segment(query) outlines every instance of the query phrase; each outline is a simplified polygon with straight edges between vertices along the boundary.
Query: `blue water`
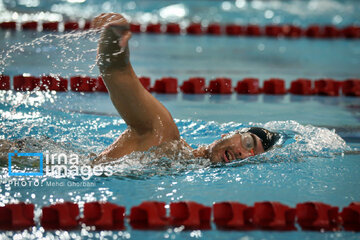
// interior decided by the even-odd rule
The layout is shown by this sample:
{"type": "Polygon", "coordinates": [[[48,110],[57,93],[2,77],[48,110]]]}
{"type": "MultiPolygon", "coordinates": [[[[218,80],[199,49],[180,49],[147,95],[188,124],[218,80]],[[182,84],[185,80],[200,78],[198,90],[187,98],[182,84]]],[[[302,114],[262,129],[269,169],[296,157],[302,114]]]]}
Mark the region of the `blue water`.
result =
{"type": "MultiPolygon", "coordinates": [[[[28,183],[27,187],[17,186],[13,183],[7,183],[7,153],[2,153],[2,175],[1,202],[4,204],[15,201],[28,201],[36,204],[36,213],[38,218],[41,207],[57,201],[70,200],[76,202],[81,206],[84,202],[96,200],[106,200],[125,206],[129,209],[145,200],[155,200],[167,202],[181,200],[193,200],[209,205],[216,201],[235,200],[251,205],[255,202],[267,200],[279,201],[292,206],[304,201],[321,201],[342,207],[359,198],[359,188],[358,155],[337,156],[351,147],[351,143],[347,144],[332,131],[322,128],[302,125],[294,121],[267,122],[264,126],[288,134],[288,142],[280,149],[256,157],[244,162],[238,162],[225,166],[215,167],[204,161],[181,161],[181,159],[149,159],[141,164],[137,163],[136,155],[119,160],[116,176],[108,177],[91,177],[90,181],[96,184],[91,187],[67,186],[67,184],[84,182],[80,177],[60,179],[49,177],[42,177],[42,186],[29,186],[35,177],[17,178],[28,183]],[[50,182],[62,182],[66,185],[59,191],[58,187],[46,186],[50,182]]],[[[1,124],[1,138],[10,139],[25,139],[23,150],[31,150],[35,152],[70,153],[78,153],[85,158],[91,152],[99,152],[114,140],[126,127],[119,117],[71,110],[71,105],[76,103],[78,108],[95,100],[92,94],[83,95],[74,93],[65,94],[35,93],[29,96],[26,101],[22,100],[23,93],[2,92],[1,116],[3,120],[1,124]],[[59,111],[54,108],[61,107],[65,111],[59,111]],[[22,105],[17,106],[20,100],[22,105]]],[[[222,123],[200,120],[175,119],[182,135],[193,147],[203,144],[210,143],[223,133],[251,125],[251,123],[222,123]]],[[[308,237],[318,236],[324,238],[339,236],[357,237],[347,232],[320,234],[308,232],[299,234],[291,233],[272,233],[271,238],[308,237]]],[[[213,230],[209,232],[201,232],[203,237],[210,236],[227,237],[234,236],[245,236],[256,238],[269,237],[267,232],[224,232],[213,230]]],[[[152,232],[154,240],[168,233],[178,238],[187,238],[192,232],[175,233],[171,232],[152,232]]],[[[144,236],[145,232],[128,229],[123,234],[129,234],[133,238],[144,236]]],[[[96,101],[100,102],[108,98],[106,94],[95,94],[96,101]]],[[[30,162],[24,162],[17,169],[31,168],[30,162]]],[[[43,234],[37,226],[28,234],[43,234]]],[[[212,109],[208,103],[203,111],[212,109]]],[[[66,233],[54,232],[49,234],[60,235],[66,233]]],[[[163,100],[164,104],[175,100],[163,100]]],[[[75,235],[84,233],[75,230],[75,235]]],[[[3,233],[9,236],[14,233],[3,233]]]]}
{"type": "MultiPolygon", "coordinates": [[[[169,95],[154,94],[169,109],[183,138],[193,147],[210,143],[224,133],[248,126],[261,126],[281,132],[283,139],[282,148],[243,161],[221,166],[214,166],[204,159],[185,160],[180,157],[172,159],[157,159],[148,154],[140,161],[136,153],[118,160],[115,175],[110,177],[91,177],[89,181],[79,177],[57,178],[48,176],[40,178],[42,186],[30,186],[38,177],[15,177],[27,186],[16,185],[8,175],[7,151],[0,153],[1,186],[0,191],[0,205],[20,201],[35,203],[36,221],[40,216],[42,207],[58,201],[72,201],[78,203],[81,209],[85,202],[103,200],[125,206],[128,214],[130,208],[146,200],[166,201],[192,200],[211,206],[213,202],[233,200],[251,205],[255,202],[268,200],[281,202],[292,206],[305,201],[320,201],[341,207],[360,199],[360,182],[358,149],[360,145],[359,135],[360,103],[359,98],[310,96],[306,97],[290,95],[280,96],[246,96],[233,94],[228,96],[205,95],[197,96],[183,94],[169,95]],[[61,188],[46,185],[53,182],[65,184],[61,188]],[[89,187],[82,187],[81,183],[94,183],[89,187]]],[[[244,77],[257,77],[263,80],[272,77],[283,77],[289,86],[290,81],[299,77],[319,78],[332,77],[340,80],[360,76],[360,41],[334,40],[278,40],[263,38],[256,39],[248,38],[134,35],[131,41],[131,59],[137,74],[151,77],[153,83],[156,78],[167,76],[179,77],[179,83],[191,76],[203,76],[208,80],[220,76],[232,77],[234,83],[244,77]]],[[[86,161],[90,153],[99,153],[116,139],[126,128],[124,121],[119,117],[106,93],[66,93],[44,92],[24,93],[12,91],[0,91],[0,140],[22,140],[22,144],[12,147],[10,151],[19,150],[19,145],[22,151],[79,154],[82,161],[86,161]]],[[[0,31],[0,41],[1,49],[0,72],[12,76],[26,72],[35,75],[53,73],[67,77],[79,74],[98,76],[97,67],[93,68],[98,35],[91,33],[52,34],[0,31]]],[[[350,232],[322,233],[312,232],[218,231],[213,224],[211,231],[177,231],[171,228],[164,231],[144,231],[132,230],[129,225],[125,231],[89,231],[84,228],[73,231],[45,231],[38,225],[30,230],[18,232],[0,232],[0,239],[24,238],[37,239],[42,237],[55,238],[101,238],[158,239],[162,238],[179,239],[199,238],[212,239],[359,239],[359,234],[350,232]]],[[[323,10],[299,14],[303,10],[320,1],[286,2],[269,1],[265,6],[282,17],[283,22],[301,21],[305,25],[312,22],[329,23],[343,19],[339,24],[359,23],[358,14],[359,4],[352,1],[328,1],[323,10]]],[[[160,8],[179,2],[152,1],[145,3],[135,1],[137,8],[130,12],[129,2],[116,5],[111,0],[101,5],[91,0],[81,4],[72,4],[61,1],[39,1],[39,5],[29,9],[4,0],[0,6],[16,11],[21,15],[25,9],[34,15],[37,10],[49,10],[59,15],[69,4],[75,12],[78,6],[87,9],[80,14],[99,13],[109,6],[115,6],[113,10],[126,9],[130,16],[142,15],[146,12],[160,17],[160,8]]],[[[249,6],[232,11],[219,10],[205,11],[207,7],[222,6],[223,2],[211,1],[191,2],[185,0],[184,4],[189,10],[189,14],[180,19],[186,20],[198,15],[210,21],[215,15],[220,15],[225,22],[246,12],[260,23],[268,23],[269,19],[264,18],[265,7],[249,6]]],[[[25,160],[16,164],[13,169],[30,171],[39,167],[34,162],[25,160]]],[[[249,22],[248,15],[242,15],[240,21],[249,22]]],[[[0,9],[5,13],[2,17],[10,17],[9,10],[0,9]]],[[[63,18],[75,15],[70,10],[63,18]]]]}

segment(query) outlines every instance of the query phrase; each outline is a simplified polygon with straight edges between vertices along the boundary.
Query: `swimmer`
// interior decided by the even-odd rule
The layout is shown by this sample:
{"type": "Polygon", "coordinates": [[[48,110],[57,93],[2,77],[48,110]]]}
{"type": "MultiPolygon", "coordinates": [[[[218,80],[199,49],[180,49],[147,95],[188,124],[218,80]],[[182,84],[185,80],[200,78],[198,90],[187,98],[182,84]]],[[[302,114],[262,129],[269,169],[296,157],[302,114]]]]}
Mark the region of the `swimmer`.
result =
{"type": "Polygon", "coordinates": [[[113,104],[128,126],[127,130],[122,133],[119,138],[101,153],[98,157],[93,160],[95,164],[107,162],[117,159],[136,151],[147,151],[151,148],[156,147],[158,151],[168,153],[170,157],[172,151],[181,151],[181,149],[188,149],[191,153],[193,158],[205,158],[209,159],[214,163],[228,163],[237,159],[241,159],[260,154],[268,150],[275,144],[279,137],[279,135],[262,128],[255,127],[232,133],[222,135],[220,139],[207,146],[202,146],[197,149],[192,149],[180,136],[179,131],[169,111],[152,95],[142,86],[134,71],[130,62],[128,43],[131,37],[131,33],[129,29],[129,23],[122,15],[114,13],[103,13],[95,18],[92,23],[92,27],[101,31],[101,36],[98,44],[97,63],[102,77],[106,85],[113,104]],[[169,148],[169,144],[170,144],[178,149],[169,148]]]}

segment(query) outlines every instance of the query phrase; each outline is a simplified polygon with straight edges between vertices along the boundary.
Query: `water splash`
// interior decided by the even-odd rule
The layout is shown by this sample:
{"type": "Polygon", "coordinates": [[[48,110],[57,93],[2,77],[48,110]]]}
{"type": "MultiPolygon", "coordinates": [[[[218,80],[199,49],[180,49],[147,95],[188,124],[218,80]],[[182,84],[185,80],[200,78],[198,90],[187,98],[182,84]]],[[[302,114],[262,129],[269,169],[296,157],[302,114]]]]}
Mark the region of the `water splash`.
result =
{"type": "MultiPolygon", "coordinates": [[[[22,115],[18,116],[11,114],[12,106],[18,104],[16,96],[8,99],[8,107],[0,113],[4,120],[2,126],[4,130],[0,136],[0,139],[20,139],[24,143],[24,150],[30,151],[35,149],[40,152],[49,151],[53,153],[72,152],[80,153],[82,159],[85,163],[89,158],[89,154],[94,152],[99,153],[104,149],[127,128],[124,121],[110,116],[84,115],[80,113],[51,111],[46,108],[45,100],[35,108],[20,108],[22,115]],[[33,137],[24,139],[24,132],[33,137]],[[26,114],[33,115],[31,122],[26,114]],[[36,109],[36,115],[34,115],[33,109],[36,109]],[[42,135],[47,137],[38,137],[42,135]],[[37,148],[33,146],[42,146],[37,148]]],[[[276,121],[263,124],[257,123],[238,123],[232,122],[220,124],[213,121],[208,122],[199,120],[186,120],[174,119],[183,138],[194,148],[210,143],[219,138],[221,134],[252,126],[260,126],[280,133],[282,137],[275,149],[248,159],[227,164],[226,167],[238,167],[249,164],[308,161],[313,157],[330,158],[336,154],[340,154],[351,149],[335,131],[310,125],[302,125],[294,121],[276,121]]],[[[168,144],[169,149],[175,150],[170,156],[158,152],[156,147],[144,152],[135,152],[110,163],[114,168],[116,177],[124,178],[145,178],[164,175],[175,175],[190,171],[213,167],[224,167],[224,165],[212,165],[208,159],[192,158],[188,149],[179,150],[178,141],[168,144]]],[[[27,102],[34,102],[31,96],[27,102]]],[[[1,157],[5,159],[6,155],[1,157]]]]}
{"type": "Polygon", "coordinates": [[[40,36],[33,39],[33,37],[29,39],[24,34],[24,42],[6,43],[9,45],[8,50],[2,52],[0,56],[0,72],[3,72],[11,66],[27,66],[30,62],[28,61],[39,62],[45,67],[42,69],[30,69],[30,71],[34,71],[39,75],[48,75],[46,74],[60,75],[66,72],[66,76],[72,73],[95,74],[99,74],[94,71],[95,59],[97,48],[96,44],[99,37],[99,30],[95,30],[91,29],[86,31],[74,31],[66,33],[51,33],[40,36]],[[88,64],[89,58],[94,60],[94,65],[89,67],[88,64]],[[52,53],[61,52],[60,56],[52,53]]]}

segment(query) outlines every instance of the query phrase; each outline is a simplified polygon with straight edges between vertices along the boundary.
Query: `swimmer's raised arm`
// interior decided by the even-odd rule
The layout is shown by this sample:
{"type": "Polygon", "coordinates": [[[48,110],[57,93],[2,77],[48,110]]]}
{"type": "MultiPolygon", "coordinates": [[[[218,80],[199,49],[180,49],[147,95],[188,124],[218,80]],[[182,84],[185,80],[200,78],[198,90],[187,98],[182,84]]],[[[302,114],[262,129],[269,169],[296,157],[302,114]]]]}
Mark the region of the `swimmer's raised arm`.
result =
{"type": "Polygon", "coordinates": [[[142,135],[157,130],[161,127],[166,129],[168,127],[172,129],[176,128],[177,133],[174,135],[178,135],[177,129],[170,114],[165,107],[144,88],[138,79],[130,63],[129,54],[128,42],[131,37],[131,33],[129,30],[129,25],[127,21],[122,15],[113,13],[106,13],[98,16],[93,20],[92,24],[94,28],[102,29],[102,32],[98,47],[97,63],[99,67],[102,76],[109,91],[110,97],[114,105],[131,130],[135,130],[137,134],[142,135]]]}

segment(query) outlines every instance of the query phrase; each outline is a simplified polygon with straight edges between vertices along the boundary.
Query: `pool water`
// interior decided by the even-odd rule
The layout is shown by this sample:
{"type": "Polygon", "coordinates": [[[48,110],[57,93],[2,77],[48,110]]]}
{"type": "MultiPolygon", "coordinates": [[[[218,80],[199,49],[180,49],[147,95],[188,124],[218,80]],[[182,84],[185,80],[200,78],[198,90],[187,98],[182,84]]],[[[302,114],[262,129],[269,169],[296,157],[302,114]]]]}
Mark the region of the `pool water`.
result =
{"type": "MultiPolygon", "coordinates": [[[[255,157],[243,162],[237,162],[224,166],[212,166],[206,161],[181,161],[181,159],[148,159],[139,164],[135,155],[121,159],[118,163],[116,174],[111,177],[93,177],[85,181],[81,177],[67,178],[43,177],[41,186],[30,186],[36,177],[17,177],[18,180],[27,183],[26,187],[7,181],[7,153],[2,153],[1,161],[2,169],[1,202],[4,204],[15,201],[25,201],[35,203],[37,218],[40,214],[40,208],[55,202],[70,200],[81,205],[86,202],[97,200],[105,200],[126,206],[127,210],[145,200],[154,200],[168,202],[182,200],[192,200],[208,205],[219,201],[234,200],[251,205],[255,202],[268,200],[277,201],[294,206],[299,202],[310,201],[320,201],[342,207],[359,198],[359,186],[358,155],[341,155],[341,153],[357,147],[359,142],[346,143],[334,132],[326,129],[298,123],[294,121],[273,121],[259,124],[286,134],[287,140],[282,148],[255,157]],[[61,191],[56,187],[47,185],[54,182],[63,183],[61,191]],[[83,182],[91,182],[95,186],[81,187],[83,182]]],[[[24,151],[62,153],[79,153],[85,160],[90,152],[99,152],[112,142],[127,126],[120,118],[111,114],[96,113],[97,106],[92,113],[86,110],[91,101],[104,102],[105,107],[108,100],[107,94],[84,94],[72,93],[56,94],[38,92],[31,95],[24,102],[22,93],[7,92],[2,94],[2,137],[9,139],[25,139],[24,151]],[[21,106],[17,106],[20,98],[22,102],[21,106]],[[63,111],[57,110],[62,105],[63,111]],[[70,108],[76,102],[76,107],[70,108]]],[[[221,123],[214,121],[196,120],[189,117],[185,119],[175,119],[182,136],[193,146],[209,143],[218,138],[220,134],[254,124],[250,123],[230,122],[221,123]]],[[[270,237],[268,232],[224,232],[215,230],[198,232],[186,232],[176,233],[172,230],[148,233],[129,229],[123,232],[124,236],[155,238],[164,237],[168,234],[176,238],[186,238],[197,233],[204,237],[214,236],[228,238],[246,236],[252,238],[270,237]]],[[[344,232],[319,234],[310,232],[303,233],[272,233],[270,238],[300,238],[317,236],[322,238],[335,237],[357,237],[357,234],[344,232]]],[[[66,232],[42,232],[39,226],[24,235],[30,237],[38,234],[45,236],[49,235],[62,236],[66,232]]],[[[70,232],[76,236],[91,237],[94,233],[83,230],[70,232]]],[[[23,170],[33,168],[30,163],[25,162],[13,169],[23,170]]],[[[178,100],[178,105],[190,105],[190,109],[202,110],[194,104],[178,100]]],[[[204,100],[206,104],[204,111],[210,111],[214,105],[204,100]]],[[[163,98],[163,103],[171,103],[177,100],[163,98]]],[[[17,232],[8,232],[1,235],[11,237],[17,232]]],[[[228,104],[235,104],[238,100],[227,100],[228,104]]]]}
{"type": "MultiPolygon", "coordinates": [[[[188,200],[211,206],[215,201],[237,201],[250,205],[260,201],[276,201],[293,206],[304,201],[321,201],[341,208],[360,199],[359,149],[360,145],[360,99],[350,97],[245,95],[194,95],[180,94],[172,95],[154,94],[171,112],[183,138],[193,147],[211,143],[225,133],[249,126],[261,126],[280,132],[282,136],[281,147],[255,157],[225,165],[212,165],[205,159],[184,160],[180,156],[173,159],[157,159],[148,154],[140,163],[137,153],[117,160],[115,175],[108,177],[91,176],[90,180],[83,180],[82,176],[61,178],[48,176],[41,177],[16,177],[17,181],[26,185],[16,184],[13,177],[8,176],[8,152],[0,152],[1,187],[0,192],[0,205],[21,201],[34,203],[36,220],[40,217],[42,207],[56,202],[69,201],[78,203],[81,209],[85,202],[104,200],[125,206],[128,214],[131,207],[147,200],[170,202],[188,200]],[[51,186],[51,183],[63,184],[62,188],[51,186]],[[37,179],[41,182],[40,186],[32,185],[37,179]]],[[[289,87],[290,81],[300,77],[312,78],[331,77],[339,80],[360,76],[360,41],[338,40],[311,40],[307,39],[291,40],[284,39],[174,36],[134,35],[131,41],[131,60],[138,75],[151,77],[153,83],[159,77],[170,76],[178,77],[179,83],[191,76],[202,76],[209,80],[223,75],[233,79],[233,83],[245,77],[258,77],[262,81],[271,77],[283,77],[289,87]]],[[[21,151],[79,154],[82,162],[88,160],[91,153],[99,153],[115,140],[126,128],[124,121],[119,117],[106,93],[95,93],[17,92],[11,91],[0,91],[0,139],[22,140],[21,151]]],[[[97,37],[97,33],[56,33],[52,34],[0,31],[0,45],[6,47],[1,51],[0,67],[2,74],[13,75],[28,73],[35,75],[56,74],[66,77],[82,74],[97,76],[98,71],[94,64],[97,37]]],[[[197,238],[216,239],[358,239],[360,234],[351,232],[316,232],[220,231],[213,225],[210,231],[180,231],[170,228],[163,231],[146,231],[132,230],[129,225],[124,231],[88,231],[85,227],[72,231],[45,231],[39,225],[26,231],[0,232],[0,239],[37,239],[42,237],[72,239],[82,238],[181,239],[197,238]]],[[[358,16],[350,13],[359,8],[359,4],[349,1],[342,2],[330,1],[326,9],[317,17],[309,13],[309,21],[323,23],[332,22],[337,5],[344,24],[351,22],[358,23],[358,16]]],[[[157,10],[169,4],[161,1],[151,1],[148,5],[135,1],[141,11],[157,15],[157,10]]],[[[25,160],[14,165],[12,171],[30,171],[39,168],[32,160],[25,160]]],[[[57,11],[59,5],[68,3],[45,3],[41,1],[37,9],[57,11]]],[[[302,18],[290,11],[284,10],[284,21],[302,18]]],[[[102,11],[95,2],[88,1],[85,6],[102,11]]],[[[200,9],[221,3],[203,1],[200,9]]],[[[222,11],[223,20],[232,19],[230,13],[222,11]]],[[[190,9],[194,9],[193,3],[183,2],[190,9]]],[[[264,13],[264,9],[253,8],[253,11],[264,13]]],[[[11,8],[21,12],[21,5],[11,8]]],[[[258,21],[264,23],[268,21],[259,17],[258,21]]],[[[9,151],[20,150],[14,147],[9,151]]],[[[291,6],[287,1],[284,6],[291,6]]]]}

